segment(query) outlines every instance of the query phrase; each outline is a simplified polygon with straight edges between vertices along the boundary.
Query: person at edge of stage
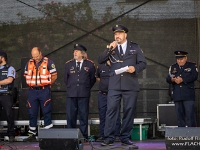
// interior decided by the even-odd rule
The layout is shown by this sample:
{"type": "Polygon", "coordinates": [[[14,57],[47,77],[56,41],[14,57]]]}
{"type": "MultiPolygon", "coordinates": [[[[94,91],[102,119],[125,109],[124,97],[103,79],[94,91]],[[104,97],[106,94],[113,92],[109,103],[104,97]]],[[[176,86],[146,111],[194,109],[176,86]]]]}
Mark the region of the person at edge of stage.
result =
{"type": "Polygon", "coordinates": [[[0,51],[0,109],[4,108],[2,109],[5,109],[0,112],[5,111],[6,118],[8,126],[7,131],[8,136],[9,138],[9,142],[13,142],[15,141],[14,118],[14,111],[12,107],[13,105],[13,95],[12,91],[14,87],[14,83],[16,72],[14,68],[15,67],[10,66],[7,62],[8,60],[7,53],[1,50],[0,51]]]}
{"type": "MultiPolygon", "coordinates": [[[[110,63],[109,59],[106,63],[100,64],[97,66],[96,77],[97,81],[99,81],[99,85],[98,100],[99,120],[100,118],[100,129],[99,136],[97,140],[98,141],[103,141],[105,139],[104,136],[104,131],[106,115],[107,107],[107,101],[108,87],[109,79],[110,67],[110,63]]],[[[119,141],[120,132],[121,128],[121,121],[120,112],[119,110],[119,115],[117,121],[115,129],[115,134],[114,132],[115,137],[115,141],[119,141]]]]}
{"type": "Polygon", "coordinates": [[[82,134],[86,142],[88,138],[88,124],[89,106],[89,102],[91,93],[91,89],[95,83],[96,81],[95,75],[96,69],[95,64],[90,60],[87,57],[86,51],[87,51],[86,47],[82,45],[77,43],[78,44],[74,44],[74,48],[73,52],[74,58],[66,62],[64,72],[64,81],[66,85],[66,113],[67,127],[70,128],[76,128],[77,122],[77,117],[79,114],[79,119],[80,125],[79,127],[82,134]]]}
{"type": "Polygon", "coordinates": [[[187,127],[185,126],[192,127],[196,127],[197,125],[196,121],[195,104],[195,86],[194,82],[198,79],[198,72],[197,65],[193,62],[186,61],[188,60],[187,56],[188,52],[184,51],[179,51],[179,50],[174,52],[176,59],[176,63],[170,66],[168,75],[166,78],[167,83],[172,84],[173,88],[173,93],[172,95],[175,106],[176,113],[178,121],[178,127],[187,127]]]}
{"type": "Polygon", "coordinates": [[[128,29],[123,25],[116,25],[111,28],[114,34],[114,41],[109,44],[104,52],[100,55],[98,59],[98,63],[105,63],[108,59],[111,62],[109,84],[108,91],[108,96],[105,128],[104,127],[105,140],[100,144],[103,146],[109,145],[113,145],[115,137],[114,134],[115,127],[118,116],[121,100],[123,100],[123,114],[121,127],[120,140],[122,145],[126,145],[131,146],[134,150],[139,148],[130,140],[130,136],[131,136],[134,123],[134,114],[136,106],[139,90],[138,73],[142,72],[146,67],[146,61],[142,51],[138,44],[131,42],[127,41],[127,35],[128,29]]]}
{"type": "Polygon", "coordinates": [[[53,127],[52,120],[51,121],[52,115],[52,105],[51,92],[51,88],[52,84],[56,81],[57,77],[57,73],[56,68],[54,62],[50,59],[46,57],[43,57],[41,49],[38,47],[33,47],[31,51],[31,55],[32,57],[27,63],[25,67],[24,75],[27,83],[29,87],[27,104],[28,108],[29,118],[29,129],[28,134],[29,134],[28,138],[23,139],[23,141],[28,142],[32,142],[37,141],[36,137],[37,131],[37,121],[38,111],[41,106],[42,113],[44,117],[44,129],[48,129],[53,127]]]}

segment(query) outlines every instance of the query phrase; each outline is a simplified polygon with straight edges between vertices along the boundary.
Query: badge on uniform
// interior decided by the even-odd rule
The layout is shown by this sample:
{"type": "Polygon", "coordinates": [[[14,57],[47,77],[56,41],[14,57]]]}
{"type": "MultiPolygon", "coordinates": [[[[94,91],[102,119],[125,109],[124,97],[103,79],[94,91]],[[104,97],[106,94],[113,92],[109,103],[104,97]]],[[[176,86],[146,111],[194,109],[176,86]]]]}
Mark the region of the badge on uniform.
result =
{"type": "Polygon", "coordinates": [[[174,74],[177,72],[176,68],[173,68],[175,69],[171,72],[174,74]]]}
{"type": "Polygon", "coordinates": [[[130,50],[131,55],[132,54],[136,52],[136,50],[130,50]]]}
{"type": "Polygon", "coordinates": [[[73,66],[70,68],[70,73],[75,73],[75,70],[73,66]]]}
{"type": "Polygon", "coordinates": [[[13,71],[12,69],[11,74],[14,75],[14,70],[13,71]]]}
{"type": "Polygon", "coordinates": [[[191,72],[191,68],[187,68],[183,70],[186,72],[191,72]]]}
{"type": "Polygon", "coordinates": [[[89,71],[89,67],[84,67],[84,69],[87,73],[89,71]]]}
{"type": "Polygon", "coordinates": [[[53,64],[50,66],[53,68],[55,68],[55,65],[53,64]]]}

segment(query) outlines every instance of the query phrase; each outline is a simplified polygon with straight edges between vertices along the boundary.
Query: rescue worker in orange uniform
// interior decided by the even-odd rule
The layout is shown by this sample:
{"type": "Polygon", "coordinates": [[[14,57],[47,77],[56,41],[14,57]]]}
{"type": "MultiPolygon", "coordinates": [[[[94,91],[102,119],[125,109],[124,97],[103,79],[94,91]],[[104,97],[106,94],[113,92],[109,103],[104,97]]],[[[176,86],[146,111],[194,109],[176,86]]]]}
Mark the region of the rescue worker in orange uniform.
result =
{"type": "Polygon", "coordinates": [[[53,127],[52,121],[51,118],[52,111],[51,90],[51,86],[55,81],[57,78],[57,72],[53,61],[47,58],[42,56],[42,53],[39,47],[34,47],[31,52],[32,57],[27,63],[25,67],[25,70],[24,75],[26,79],[26,82],[29,86],[28,100],[27,101],[28,105],[28,110],[30,118],[29,121],[29,137],[23,140],[24,141],[36,141],[36,137],[37,129],[36,131],[37,123],[38,110],[40,106],[44,117],[44,128],[47,129],[53,127]]]}

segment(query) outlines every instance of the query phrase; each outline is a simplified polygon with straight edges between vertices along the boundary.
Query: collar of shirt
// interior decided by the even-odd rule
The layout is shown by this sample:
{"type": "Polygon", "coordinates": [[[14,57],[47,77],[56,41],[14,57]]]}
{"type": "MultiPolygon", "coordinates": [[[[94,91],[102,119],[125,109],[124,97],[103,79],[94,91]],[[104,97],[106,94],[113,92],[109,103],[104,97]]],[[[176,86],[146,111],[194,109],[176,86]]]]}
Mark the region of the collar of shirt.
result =
{"type": "MultiPolygon", "coordinates": [[[[81,69],[83,62],[83,58],[80,62],[80,67],[81,69]]],[[[76,64],[77,66],[77,62],[78,62],[76,59],[76,64]]]]}
{"type": "Polygon", "coordinates": [[[120,46],[121,45],[122,47],[123,53],[125,54],[127,47],[127,39],[123,44],[119,44],[118,45],[118,49],[120,49],[119,45],[120,46]]]}
{"type": "Polygon", "coordinates": [[[4,66],[0,66],[0,69],[2,69],[6,66],[2,65],[4,66]]]}
{"type": "Polygon", "coordinates": [[[0,65],[0,69],[1,69],[5,68],[6,64],[2,65],[0,65]]]}

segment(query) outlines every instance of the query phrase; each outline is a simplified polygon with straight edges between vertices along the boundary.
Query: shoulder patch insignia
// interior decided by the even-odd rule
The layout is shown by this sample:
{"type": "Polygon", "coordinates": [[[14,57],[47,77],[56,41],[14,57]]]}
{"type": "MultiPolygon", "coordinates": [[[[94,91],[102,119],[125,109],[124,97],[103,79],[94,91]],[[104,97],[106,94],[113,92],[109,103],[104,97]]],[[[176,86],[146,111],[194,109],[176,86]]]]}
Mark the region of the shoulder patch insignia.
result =
{"type": "Polygon", "coordinates": [[[50,66],[53,68],[55,68],[55,65],[53,64],[50,66]]]}
{"type": "Polygon", "coordinates": [[[14,70],[13,71],[12,69],[11,74],[14,75],[14,70]]]}

